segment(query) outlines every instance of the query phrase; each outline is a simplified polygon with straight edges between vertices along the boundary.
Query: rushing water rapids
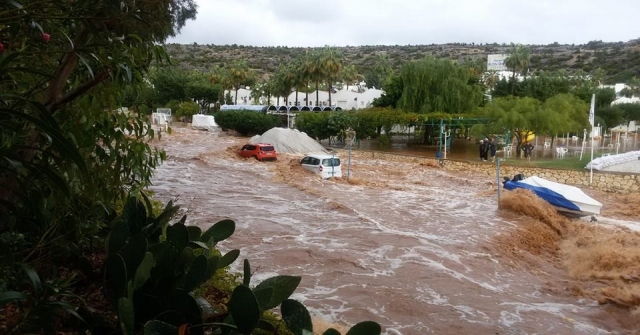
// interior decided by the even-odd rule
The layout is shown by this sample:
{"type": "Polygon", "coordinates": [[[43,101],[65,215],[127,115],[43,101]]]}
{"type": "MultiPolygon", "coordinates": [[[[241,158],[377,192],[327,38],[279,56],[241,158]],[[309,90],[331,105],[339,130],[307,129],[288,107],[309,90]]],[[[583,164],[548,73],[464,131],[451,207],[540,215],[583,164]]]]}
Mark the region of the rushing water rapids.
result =
{"type": "MultiPolygon", "coordinates": [[[[295,159],[282,156],[277,163],[261,163],[237,158],[229,148],[247,141],[218,132],[207,132],[178,128],[173,135],[165,135],[158,144],[166,150],[169,159],[156,171],[152,188],[158,200],[176,199],[188,215],[187,223],[205,228],[226,217],[237,221],[236,234],[219,246],[224,251],[234,248],[241,249],[241,258],[248,258],[254,271],[253,284],[276,274],[301,275],[302,281],[293,298],[303,302],[315,318],[350,324],[370,319],[381,324],[385,334],[627,334],[635,324],[627,320],[627,312],[610,306],[600,306],[594,300],[577,297],[564,288],[571,280],[564,271],[541,259],[536,265],[520,263],[495,251],[493,241],[496,236],[512,228],[522,220],[518,215],[498,210],[495,197],[488,191],[492,183],[482,178],[450,173],[437,168],[376,160],[353,159],[351,176],[360,182],[325,181],[295,166],[295,159]]],[[[239,271],[241,262],[237,261],[234,269],[239,271]]]]}

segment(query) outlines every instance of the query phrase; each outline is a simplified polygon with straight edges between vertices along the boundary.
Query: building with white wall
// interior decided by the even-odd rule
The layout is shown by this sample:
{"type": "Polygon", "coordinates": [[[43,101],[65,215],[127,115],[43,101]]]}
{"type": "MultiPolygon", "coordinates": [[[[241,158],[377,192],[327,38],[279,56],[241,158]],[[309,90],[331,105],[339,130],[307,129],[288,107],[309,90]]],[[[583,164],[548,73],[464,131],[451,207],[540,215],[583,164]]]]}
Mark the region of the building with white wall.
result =
{"type": "MultiPolygon", "coordinates": [[[[360,109],[371,107],[374,100],[382,95],[384,91],[375,88],[369,89],[365,89],[359,92],[357,86],[351,86],[349,90],[342,89],[331,94],[331,107],[335,108],[339,107],[344,110],[360,109]]],[[[243,88],[238,90],[238,97],[237,104],[248,105],[278,105],[278,97],[271,96],[268,102],[266,96],[261,97],[259,102],[254,101],[251,97],[251,89],[245,89],[243,88]]],[[[305,106],[316,107],[316,91],[308,93],[308,104],[305,100],[307,94],[303,92],[298,92],[297,106],[301,107],[305,106]]],[[[323,107],[329,107],[329,93],[326,91],[318,91],[318,106],[323,107]]],[[[288,106],[296,106],[296,93],[295,91],[288,95],[288,106]]],[[[232,97],[232,101],[235,101],[235,90],[225,91],[225,96],[228,92],[232,97]]],[[[285,105],[285,101],[284,97],[280,97],[279,105],[285,105]]]]}

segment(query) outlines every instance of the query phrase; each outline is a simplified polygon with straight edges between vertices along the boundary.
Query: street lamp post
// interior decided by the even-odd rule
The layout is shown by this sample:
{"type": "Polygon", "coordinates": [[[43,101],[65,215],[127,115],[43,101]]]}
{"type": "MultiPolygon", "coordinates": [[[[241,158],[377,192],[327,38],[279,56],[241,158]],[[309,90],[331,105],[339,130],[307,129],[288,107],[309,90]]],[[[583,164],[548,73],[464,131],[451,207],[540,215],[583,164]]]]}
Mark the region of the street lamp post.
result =
{"type": "Polygon", "coordinates": [[[446,150],[447,138],[451,136],[451,130],[445,131],[445,127],[443,124],[441,127],[441,134],[443,135],[443,139],[445,140],[442,141],[444,146],[443,151],[443,159],[446,159],[446,150]]]}
{"type": "Polygon", "coordinates": [[[350,174],[351,153],[353,141],[355,140],[356,133],[352,128],[348,128],[345,132],[347,142],[349,147],[348,156],[348,163],[347,176],[347,180],[349,180],[350,174]]]}

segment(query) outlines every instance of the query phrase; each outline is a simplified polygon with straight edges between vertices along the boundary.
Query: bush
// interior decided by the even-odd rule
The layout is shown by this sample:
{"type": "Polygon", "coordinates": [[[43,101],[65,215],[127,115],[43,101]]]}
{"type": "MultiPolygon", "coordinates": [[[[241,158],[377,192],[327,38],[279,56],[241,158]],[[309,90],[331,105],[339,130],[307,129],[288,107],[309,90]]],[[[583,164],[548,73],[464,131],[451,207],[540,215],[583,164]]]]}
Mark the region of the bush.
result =
{"type": "Polygon", "coordinates": [[[177,109],[175,114],[177,118],[183,120],[187,122],[191,120],[192,116],[200,111],[200,105],[194,102],[183,102],[179,104],[178,109],[177,109]]]}
{"type": "MultiPolygon", "coordinates": [[[[116,309],[121,331],[125,334],[134,334],[143,329],[145,334],[177,334],[179,329],[184,329],[190,334],[202,334],[206,332],[251,334],[258,330],[265,334],[284,333],[281,326],[295,334],[312,333],[313,327],[308,310],[299,302],[289,298],[301,281],[301,277],[282,275],[269,278],[251,288],[251,268],[248,260],[244,259],[243,276],[227,276],[226,283],[233,283],[232,287],[220,287],[225,303],[217,301],[212,304],[201,296],[203,284],[213,280],[238,258],[240,251],[235,249],[222,254],[216,248],[217,243],[231,237],[235,230],[235,223],[230,220],[220,221],[204,232],[196,226],[185,226],[186,216],[169,226],[168,221],[178,212],[178,207],[169,202],[164,211],[157,216],[146,210],[153,207],[149,199],[143,196],[145,201],[130,197],[121,216],[115,220],[107,241],[108,257],[105,262],[106,294],[116,309]],[[281,322],[269,311],[280,306],[281,322]],[[240,283],[235,278],[243,278],[240,283]]],[[[355,325],[348,333],[379,335],[382,330],[377,323],[368,321],[355,325]]],[[[340,334],[335,331],[329,334],[340,334]]]]}
{"type": "Polygon", "coordinates": [[[222,128],[234,130],[245,136],[250,135],[261,134],[272,128],[280,125],[280,120],[277,116],[269,114],[264,114],[256,112],[244,111],[226,111],[224,112],[217,112],[215,116],[216,123],[222,128]]]}
{"type": "Polygon", "coordinates": [[[296,128],[305,133],[311,137],[319,141],[330,137],[335,135],[329,129],[329,119],[330,113],[324,112],[316,113],[318,112],[302,112],[297,115],[296,120],[296,128]]]}

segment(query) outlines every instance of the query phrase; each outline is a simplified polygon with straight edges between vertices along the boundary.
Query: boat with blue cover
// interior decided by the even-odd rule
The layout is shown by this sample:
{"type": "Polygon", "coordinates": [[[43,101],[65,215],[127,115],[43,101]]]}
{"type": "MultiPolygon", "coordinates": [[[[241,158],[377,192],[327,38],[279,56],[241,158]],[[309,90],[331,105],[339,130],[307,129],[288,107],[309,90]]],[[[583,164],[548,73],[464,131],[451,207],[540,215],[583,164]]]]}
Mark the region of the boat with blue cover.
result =
{"type": "Polygon", "coordinates": [[[505,178],[503,185],[505,190],[513,190],[518,188],[531,190],[538,196],[556,208],[559,213],[571,217],[578,217],[598,215],[602,207],[601,203],[584,193],[580,188],[547,180],[536,176],[526,178],[522,175],[516,175],[513,179],[505,178]]]}

